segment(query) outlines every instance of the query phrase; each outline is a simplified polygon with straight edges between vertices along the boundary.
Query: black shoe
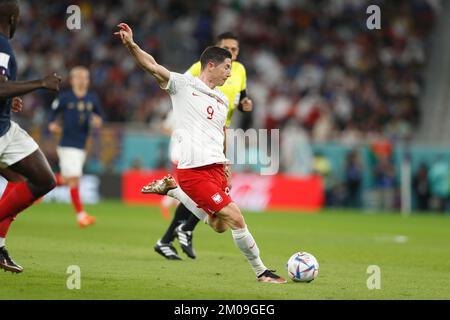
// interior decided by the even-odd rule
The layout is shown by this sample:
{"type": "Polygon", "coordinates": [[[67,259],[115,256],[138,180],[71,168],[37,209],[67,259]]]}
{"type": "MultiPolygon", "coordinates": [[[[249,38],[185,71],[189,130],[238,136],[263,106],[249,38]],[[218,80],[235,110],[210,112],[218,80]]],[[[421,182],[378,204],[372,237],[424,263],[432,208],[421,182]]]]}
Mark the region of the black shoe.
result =
{"type": "Polygon", "coordinates": [[[164,257],[170,260],[182,260],[182,258],[178,255],[177,251],[172,244],[173,243],[163,243],[159,240],[156,244],[154,248],[155,251],[164,257]]]}
{"type": "Polygon", "coordinates": [[[283,278],[275,274],[275,270],[267,270],[257,277],[257,279],[260,283],[261,282],[271,283],[284,284],[288,282],[283,278]]]}
{"type": "Polygon", "coordinates": [[[9,254],[5,247],[4,246],[0,248],[0,268],[5,270],[6,271],[4,272],[9,271],[13,273],[19,273],[23,272],[23,267],[22,267],[14,262],[9,255],[9,254]]]}
{"type": "Polygon", "coordinates": [[[192,231],[186,231],[182,230],[182,228],[184,224],[180,224],[175,230],[175,235],[178,239],[181,247],[184,253],[190,258],[194,259],[196,258],[196,254],[194,248],[193,250],[192,241],[193,235],[192,231]]]}

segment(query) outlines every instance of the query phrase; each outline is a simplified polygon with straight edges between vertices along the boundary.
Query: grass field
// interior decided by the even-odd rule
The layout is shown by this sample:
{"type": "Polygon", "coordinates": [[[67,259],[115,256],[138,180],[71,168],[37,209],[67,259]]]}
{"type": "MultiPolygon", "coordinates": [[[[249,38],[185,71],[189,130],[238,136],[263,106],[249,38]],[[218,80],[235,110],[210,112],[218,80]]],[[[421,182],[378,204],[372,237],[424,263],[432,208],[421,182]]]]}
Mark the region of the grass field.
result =
{"type": "Polygon", "coordinates": [[[259,245],[264,263],[286,277],[284,265],[290,255],[298,251],[308,251],[316,256],[320,264],[319,277],[311,284],[291,283],[285,285],[258,284],[250,267],[233,243],[230,233],[216,234],[203,225],[198,226],[194,240],[199,259],[192,260],[183,255],[184,261],[167,261],[153,251],[153,245],[168,225],[168,221],[162,220],[157,207],[127,206],[117,202],[107,202],[86,208],[98,218],[98,225],[82,230],[78,229],[70,205],[40,204],[28,210],[14,223],[7,241],[7,247],[14,259],[26,268],[23,274],[0,273],[0,299],[382,299],[450,299],[450,218],[436,215],[415,215],[406,219],[394,214],[364,214],[360,212],[327,211],[314,215],[275,212],[245,214],[248,225],[259,245]],[[81,290],[70,290],[66,288],[67,269],[71,264],[81,267],[81,290]],[[381,290],[368,290],[366,283],[368,278],[367,269],[369,265],[378,265],[381,269],[381,290]]]}

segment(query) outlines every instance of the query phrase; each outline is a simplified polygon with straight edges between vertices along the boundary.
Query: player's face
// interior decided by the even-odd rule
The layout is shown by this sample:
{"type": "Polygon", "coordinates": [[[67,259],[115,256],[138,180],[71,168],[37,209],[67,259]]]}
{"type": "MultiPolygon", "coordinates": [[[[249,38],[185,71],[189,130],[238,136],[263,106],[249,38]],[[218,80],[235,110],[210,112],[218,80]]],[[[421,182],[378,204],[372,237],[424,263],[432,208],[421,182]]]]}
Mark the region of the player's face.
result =
{"type": "Polygon", "coordinates": [[[229,51],[232,55],[232,61],[236,61],[239,53],[239,44],[237,40],[231,39],[223,39],[218,46],[229,51]]]}
{"type": "Polygon", "coordinates": [[[85,91],[88,89],[90,82],[89,76],[90,78],[90,76],[88,71],[83,69],[73,70],[71,77],[71,85],[74,90],[85,91]]]}
{"type": "Polygon", "coordinates": [[[215,66],[214,66],[213,70],[216,86],[222,86],[231,74],[231,64],[232,60],[228,58],[226,58],[222,63],[215,66]]]}

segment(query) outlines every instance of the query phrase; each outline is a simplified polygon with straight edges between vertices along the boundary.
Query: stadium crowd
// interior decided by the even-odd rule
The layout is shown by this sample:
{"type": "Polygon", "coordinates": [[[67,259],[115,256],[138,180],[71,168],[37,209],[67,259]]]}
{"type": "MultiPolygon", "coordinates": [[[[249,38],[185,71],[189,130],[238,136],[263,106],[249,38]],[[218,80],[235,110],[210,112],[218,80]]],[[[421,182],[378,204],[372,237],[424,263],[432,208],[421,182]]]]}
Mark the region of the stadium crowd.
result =
{"type": "MultiPolygon", "coordinates": [[[[170,107],[170,97],[157,87],[156,82],[139,69],[113,37],[113,33],[119,21],[126,21],[134,28],[136,41],[162,64],[175,71],[183,72],[195,61],[206,46],[212,44],[216,35],[225,31],[232,31],[239,36],[241,48],[239,59],[247,68],[247,93],[254,100],[255,110],[248,116],[239,113],[231,127],[281,128],[281,169],[292,174],[307,173],[314,165],[309,143],[336,141],[352,147],[381,140],[392,142],[409,139],[420,120],[419,97],[423,92],[424,68],[427,62],[430,36],[440,4],[439,0],[403,0],[394,2],[385,0],[320,0],[312,1],[300,0],[256,1],[232,0],[187,2],[182,0],[88,1],[50,1],[43,7],[41,1],[22,1],[21,21],[13,44],[17,55],[20,74],[18,79],[29,79],[56,71],[67,78],[69,69],[76,65],[87,65],[91,71],[92,87],[100,96],[108,122],[138,125],[157,133],[170,107]],[[66,24],[67,6],[78,4],[82,10],[81,29],[69,31],[66,24]],[[367,6],[376,4],[381,8],[381,30],[370,30],[367,26],[367,6]]],[[[54,97],[46,92],[38,92],[24,97],[25,110],[16,117],[25,128],[46,128],[48,112],[54,97]]],[[[354,181],[351,193],[357,192],[354,181]]],[[[353,156],[348,159],[350,168],[353,156]]]]}
{"type": "MultiPolygon", "coordinates": [[[[283,128],[290,118],[306,129],[315,142],[339,139],[353,143],[358,142],[371,134],[381,134],[395,139],[408,137],[419,119],[418,97],[421,92],[423,67],[427,60],[427,45],[435,14],[430,1],[420,0],[392,2],[384,1],[287,1],[204,1],[193,4],[183,1],[115,1],[90,2],[75,1],[52,2],[44,6],[34,1],[23,1],[21,22],[15,44],[19,62],[20,78],[32,78],[39,74],[55,71],[65,75],[70,67],[80,64],[90,66],[94,88],[101,96],[107,115],[107,120],[117,122],[134,121],[147,123],[152,127],[158,124],[169,108],[169,98],[156,87],[156,83],[137,68],[113,39],[112,33],[118,21],[128,21],[137,30],[136,39],[162,63],[181,73],[194,62],[205,46],[212,43],[215,35],[226,30],[232,30],[241,37],[241,60],[248,69],[249,93],[255,101],[252,127],[283,128]],[[72,4],[78,4],[82,10],[81,29],[69,32],[66,25],[66,8],[72,4]],[[368,30],[366,9],[371,3],[381,6],[381,30],[368,30]]],[[[43,121],[51,98],[41,93],[27,98],[25,117],[32,118],[38,124],[43,121]]]]}

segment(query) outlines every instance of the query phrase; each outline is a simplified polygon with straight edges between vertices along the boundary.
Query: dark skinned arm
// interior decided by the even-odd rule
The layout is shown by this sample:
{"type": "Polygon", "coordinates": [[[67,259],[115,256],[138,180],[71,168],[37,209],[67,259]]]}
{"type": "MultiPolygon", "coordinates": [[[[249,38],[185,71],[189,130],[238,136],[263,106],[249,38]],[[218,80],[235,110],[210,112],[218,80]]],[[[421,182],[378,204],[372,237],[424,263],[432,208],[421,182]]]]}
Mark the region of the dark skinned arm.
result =
{"type": "Polygon", "coordinates": [[[55,74],[53,74],[42,79],[29,81],[8,81],[8,78],[4,76],[0,76],[0,98],[11,98],[23,95],[38,89],[48,89],[58,91],[60,86],[61,78],[55,74]]]}

